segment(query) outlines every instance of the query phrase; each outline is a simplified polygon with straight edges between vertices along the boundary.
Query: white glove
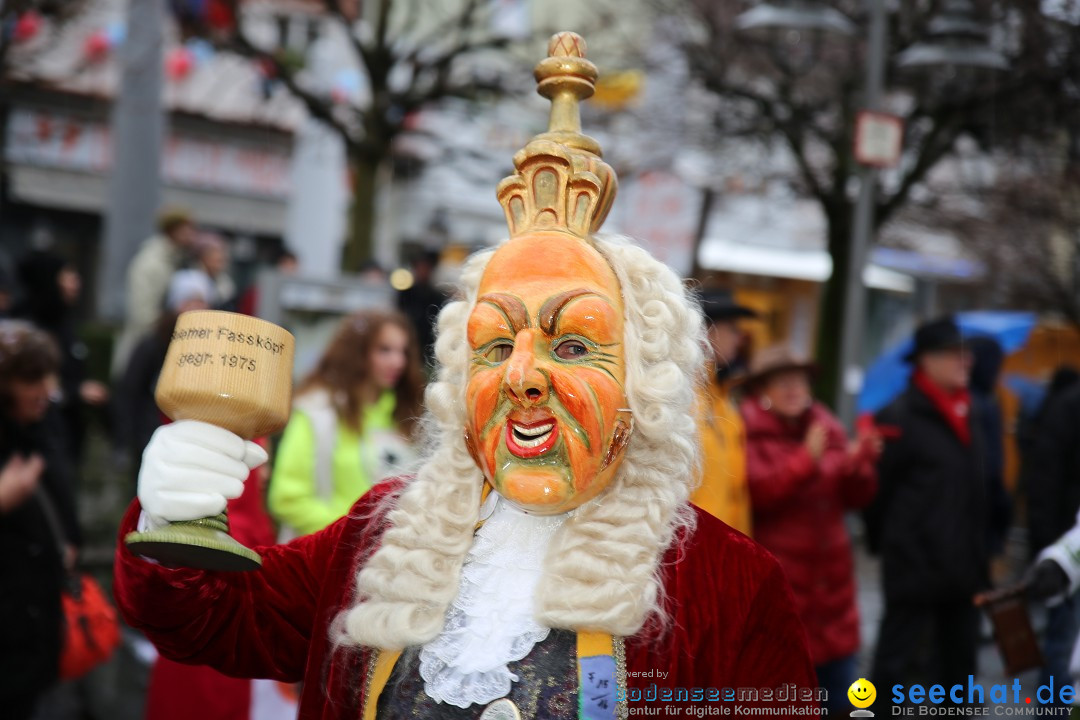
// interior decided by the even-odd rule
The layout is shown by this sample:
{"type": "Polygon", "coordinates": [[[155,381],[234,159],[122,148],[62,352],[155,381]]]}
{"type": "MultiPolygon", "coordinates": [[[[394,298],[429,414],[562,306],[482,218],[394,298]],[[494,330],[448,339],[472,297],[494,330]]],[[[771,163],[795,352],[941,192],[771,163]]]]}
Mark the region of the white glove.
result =
{"type": "Polygon", "coordinates": [[[217,426],[195,420],[184,420],[160,427],[154,433],[144,452],[138,480],[138,497],[144,512],[139,524],[153,530],[172,521],[184,521],[213,516],[225,510],[227,500],[239,497],[250,471],[268,460],[267,453],[259,446],[217,426]]]}
{"type": "Polygon", "coordinates": [[[1059,604],[1067,597],[1080,590],[1080,513],[1076,524],[1052,544],[1041,551],[1036,562],[1036,566],[1048,560],[1055,562],[1067,578],[1068,585],[1063,592],[1056,595],[1047,600],[1047,606],[1054,606],[1059,604]]]}

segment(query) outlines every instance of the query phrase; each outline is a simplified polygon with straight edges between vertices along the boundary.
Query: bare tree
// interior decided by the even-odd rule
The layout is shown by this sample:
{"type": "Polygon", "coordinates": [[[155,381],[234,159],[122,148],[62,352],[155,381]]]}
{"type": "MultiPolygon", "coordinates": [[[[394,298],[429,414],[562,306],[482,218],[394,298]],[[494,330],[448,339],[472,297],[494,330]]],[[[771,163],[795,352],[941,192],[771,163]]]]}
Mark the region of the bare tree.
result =
{"type": "MultiPolygon", "coordinates": [[[[361,3],[354,0],[314,0],[310,3],[342,28],[366,82],[367,100],[362,104],[335,102],[328,91],[307,83],[301,65],[286,53],[260,46],[245,30],[243,21],[225,27],[188,29],[208,35],[219,47],[262,61],[272,70],[272,74],[303,102],[310,114],[334,130],[343,140],[355,187],[342,268],[354,272],[371,257],[375,218],[378,174],[392,156],[395,139],[405,132],[414,114],[448,98],[477,99],[496,97],[510,91],[499,62],[480,63],[517,41],[499,32],[492,19],[493,5],[489,0],[461,0],[446,3],[427,0],[375,0],[361,3]]],[[[244,0],[220,0],[235,18],[241,17],[244,0]]],[[[551,32],[537,30],[538,37],[551,32]]]]}
{"type": "Polygon", "coordinates": [[[1065,320],[1080,331],[1080,177],[1075,166],[1061,160],[1068,156],[1058,144],[1058,152],[1047,154],[1031,152],[1021,167],[1005,167],[985,186],[965,192],[962,198],[956,197],[956,189],[935,188],[929,202],[916,204],[903,213],[921,222],[944,228],[962,239],[965,247],[987,267],[989,282],[998,302],[1013,307],[1048,313],[1065,320]]]}
{"type": "MultiPolygon", "coordinates": [[[[735,31],[735,19],[747,4],[733,0],[662,0],[686,21],[683,44],[694,77],[721,100],[713,122],[724,133],[754,135],[784,144],[796,163],[798,188],[819,202],[827,222],[827,246],[833,261],[833,273],[825,288],[818,322],[817,355],[823,371],[819,383],[820,397],[834,398],[838,380],[840,319],[845,302],[853,203],[852,181],[858,169],[853,153],[853,132],[865,75],[867,20],[864,0],[830,0],[825,3],[843,12],[860,27],[853,38],[822,38],[795,34],[767,39],[749,37],[735,31]]],[[[908,202],[911,192],[965,135],[974,137],[981,147],[1020,150],[1022,141],[1044,140],[1080,117],[1080,30],[1067,19],[1075,10],[1076,0],[1061,0],[1054,15],[1047,14],[1047,4],[1028,0],[982,0],[976,3],[980,19],[991,23],[1011,63],[1008,72],[979,76],[956,73],[946,78],[905,74],[897,64],[896,54],[927,36],[929,22],[943,3],[939,0],[907,0],[889,15],[890,52],[886,70],[889,109],[902,117],[905,125],[903,156],[898,168],[880,175],[875,214],[876,227],[886,224],[908,202]]]]}

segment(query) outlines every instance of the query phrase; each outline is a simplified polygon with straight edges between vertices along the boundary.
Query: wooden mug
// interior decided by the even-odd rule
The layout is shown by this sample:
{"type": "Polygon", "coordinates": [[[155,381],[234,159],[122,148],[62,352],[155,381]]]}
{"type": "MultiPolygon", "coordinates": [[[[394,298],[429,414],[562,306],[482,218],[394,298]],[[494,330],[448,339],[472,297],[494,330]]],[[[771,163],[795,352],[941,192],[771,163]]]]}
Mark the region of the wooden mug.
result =
{"type": "MultiPolygon", "coordinates": [[[[291,408],[293,355],[295,338],[283,328],[258,318],[221,311],[190,311],[179,315],[154,395],[160,409],[173,420],[198,420],[219,426],[249,440],[278,432],[287,422],[291,408]]],[[[169,564],[213,570],[249,570],[261,566],[259,555],[230,537],[225,513],[215,517],[173,523],[161,529],[129,534],[124,540],[135,553],[169,564]]]]}

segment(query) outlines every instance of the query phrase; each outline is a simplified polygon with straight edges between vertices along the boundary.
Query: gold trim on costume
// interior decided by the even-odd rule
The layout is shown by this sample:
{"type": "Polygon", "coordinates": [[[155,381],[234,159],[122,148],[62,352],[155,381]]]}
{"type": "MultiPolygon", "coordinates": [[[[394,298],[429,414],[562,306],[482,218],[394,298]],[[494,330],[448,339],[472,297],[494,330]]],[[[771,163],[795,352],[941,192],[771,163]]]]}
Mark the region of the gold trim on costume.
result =
{"type": "Polygon", "coordinates": [[[401,650],[382,650],[372,649],[373,657],[370,662],[367,674],[364,701],[364,711],[362,716],[364,720],[375,720],[377,711],[378,700],[390,677],[395,665],[401,654],[401,650]]]}
{"type": "Polygon", "coordinates": [[[376,649],[372,649],[369,657],[367,670],[364,685],[364,701],[362,711],[362,716],[363,720],[374,720],[377,707],[378,696],[372,697],[372,693],[376,671],[382,652],[376,649]]]}
{"type": "Polygon", "coordinates": [[[620,720],[627,720],[628,716],[627,693],[627,676],[625,646],[625,641],[623,637],[616,635],[613,639],[613,653],[616,665],[617,681],[617,686],[621,692],[617,693],[616,716],[620,720]]]}

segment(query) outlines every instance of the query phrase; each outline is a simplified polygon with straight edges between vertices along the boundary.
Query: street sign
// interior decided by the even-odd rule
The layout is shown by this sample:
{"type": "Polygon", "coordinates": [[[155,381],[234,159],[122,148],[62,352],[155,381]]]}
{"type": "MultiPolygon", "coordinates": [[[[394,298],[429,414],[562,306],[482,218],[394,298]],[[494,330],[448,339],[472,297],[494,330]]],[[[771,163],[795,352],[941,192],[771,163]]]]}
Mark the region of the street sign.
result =
{"type": "Polygon", "coordinates": [[[854,142],[854,152],[857,162],[864,165],[882,168],[895,166],[899,161],[902,147],[903,131],[903,121],[900,117],[885,113],[864,110],[857,112],[854,142]]]}

